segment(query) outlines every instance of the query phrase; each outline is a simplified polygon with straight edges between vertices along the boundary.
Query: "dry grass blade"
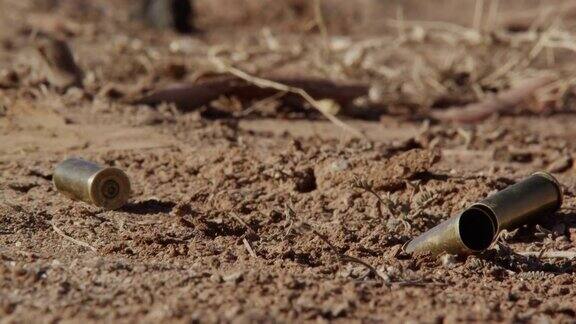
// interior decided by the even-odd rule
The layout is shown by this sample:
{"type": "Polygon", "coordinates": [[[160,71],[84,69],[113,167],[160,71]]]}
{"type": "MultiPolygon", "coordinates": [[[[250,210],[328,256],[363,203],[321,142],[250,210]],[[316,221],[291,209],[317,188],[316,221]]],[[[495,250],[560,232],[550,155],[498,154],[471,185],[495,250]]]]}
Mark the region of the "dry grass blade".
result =
{"type": "Polygon", "coordinates": [[[250,244],[246,238],[243,238],[243,243],[246,248],[248,252],[253,258],[257,258],[257,256],[255,252],[252,248],[250,244]]]}
{"type": "Polygon", "coordinates": [[[481,30],[482,21],[484,8],[484,0],[476,0],[475,2],[475,6],[473,20],[473,28],[476,30],[481,30]]]}
{"type": "Polygon", "coordinates": [[[352,185],[356,188],[361,189],[371,194],[377,198],[379,202],[385,205],[389,203],[384,201],[380,195],[374,190],[371,184],[367,181],[358,177],[358,176],[354,175],[353,178],[352,185]]]}
{"type": "Polygon", "coordinates": [[[91,245],[85,242],[76,239],[70,236],[65,233],[58,227],[52,222],[50,224],[56,233],[65,239],[73,243],[89,249],[93,251],[93,252],[97,252],[97,249],[91,245]]]}
{"type": "Polygon", "coordinates": [[[221,69],[239,78],[262,88],[271,88],[276,90],[295,94],[301,97],[334,124],[351,133],[356,137],[365,138],[365,135],[351,126],[345,123],[335,116],[328,113],[319,105],[318,101],[311,96],[308,92],[301,88],[294,87],[267,79],[257,77],[249,74],[241,70],[231,66],[225,63],[219,58],[216,55],[212,54],[211,59],[216,66],[221,69]]]}
{"type": "Polygon", "coordinates": [[[322,0],[314,0],[314,10],[316,22],[317,27],[318,26],[324,45],[328,50],[329,48],[328,31],[327,27],[325,23],[324,16],[322,10],[322,0]]]}
{"type": "Polygon", "coordinates": [[[286,92],[278,92],[273,95],[258,101],[253,104],[244,110],[240,113],[237,114],[237,117],[247,116],[248,115],[258,108],[266,105],[280,99],[286,95],[286,92]]]}

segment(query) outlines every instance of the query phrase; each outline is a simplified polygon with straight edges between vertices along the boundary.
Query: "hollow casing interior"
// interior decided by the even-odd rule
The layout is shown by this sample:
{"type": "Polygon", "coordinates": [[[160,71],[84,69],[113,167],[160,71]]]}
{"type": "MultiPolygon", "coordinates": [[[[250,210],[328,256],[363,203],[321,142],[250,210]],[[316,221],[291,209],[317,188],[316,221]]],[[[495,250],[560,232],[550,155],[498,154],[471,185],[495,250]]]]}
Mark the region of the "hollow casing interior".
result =
{"type": "Polygon", "coordinates": [[[461,241],[467,248],[473,251],[481,251],[487,249],[492,243],[496,235],[498,226],[497,225],[496,218],[493,213],[486,209],[475,207],[471,207],[462,212],[459,218],[458,229],[461,241]]]}

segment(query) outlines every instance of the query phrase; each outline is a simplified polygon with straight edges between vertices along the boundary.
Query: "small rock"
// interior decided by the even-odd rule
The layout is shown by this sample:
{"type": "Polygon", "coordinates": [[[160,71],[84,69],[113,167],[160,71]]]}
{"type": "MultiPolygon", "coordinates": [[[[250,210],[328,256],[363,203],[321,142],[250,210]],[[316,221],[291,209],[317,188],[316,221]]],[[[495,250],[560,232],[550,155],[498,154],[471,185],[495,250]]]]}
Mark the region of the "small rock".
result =
{"type": "Polygon", "coordinates": [[[231,306],[226,309],[224,314],[226,318],[231,320],[236,319],[239,314],[241,314],[242,310],[242,307],[239,305],[235,305],[231,306]]]}
{"type": "Polygon", "coordinates": [[[11,88],[16,86],[19,82],[19,77],[17,73],[15,71],[11,70],[0,70],[0,88],[11,88]]]}
{"type": "Polygon", "coordinates": [[[353,47],[344,53],[343,59],[344,65],[348,67],[355,67],[362,63],[365,53],[364,49],[360,47],[353,47]]]}
{"type": "Polygon", "coordinates": [[[341,301],[343,302],[332,303],[324,308],[324,313],[328,314],[333,318],[341,316],[345,314],[347,310],[348,310],[352,307],[348,301],[341,301]]]}
{"type": "Polygon", "coordinates": [[[301,193],[305,193],[313,191],[317,188],[316,179],[314,169],[310,168],[305,169],[294,173],[294,190],[301,193]]]}
{"type": "Polygon", "coordinates": [[[239,271],[223,276],[222,279],[226,282],[240,283],[243,279],[244,273],[243,271],[239,271]]]}
{"type": "Polygon", "coordinates": [[[33,188],[37,186],[38,186],[38,184],[34,182],[16,182],[14,183],[9,183],[8,186],[9,188],[22,193],[26,193],[33,188]]]}
{"type": "Polygon", "coordinates": [[[216,283],[222,283],[223,281],[223,280],[222,276],[216,273],[214,274],[212,274],[209,279],[210,279],[211,282],[216,283]]]}
{"type": "Polygon", "coordinates": [[[324,99],[322,100],[318,100],[316,103],[319,110],[320,110],[324,113],[330,115],[336,115],[340,112],[341,108],[339,104],[335,101],[331,99],[324,99]]]}
{"type": "Polygon", "coordinates": [[[471,256],[466,260],[466,268],[469,270],[478,270],[483,267],[483,263],[482,260],[478,259],[477,257],[471,256]]]}
{"type": "Polygon", "coordinates": [[[533,154],[531,152],[511,149],[507,147],[503,147],[493,150],[493,159],[497,161],[507,162],[528,163],[532,162],[534,158],[533,154]]]}
{"type": "Polygon", "coordinates": [[[453,268],[456,263],[456,259],[455,255],[449,254],[444,254],[438,258],[440,259],[442,265],[447,268],[453,268]]]}
{"type": "Polygon", "coordinates": [[[336,172],[344,171],[345,170],[349,168],[349,164],[347,160],[341,159],[342,160],[338,160],[331,163],[330,167],[331,171],[336,172]]]}

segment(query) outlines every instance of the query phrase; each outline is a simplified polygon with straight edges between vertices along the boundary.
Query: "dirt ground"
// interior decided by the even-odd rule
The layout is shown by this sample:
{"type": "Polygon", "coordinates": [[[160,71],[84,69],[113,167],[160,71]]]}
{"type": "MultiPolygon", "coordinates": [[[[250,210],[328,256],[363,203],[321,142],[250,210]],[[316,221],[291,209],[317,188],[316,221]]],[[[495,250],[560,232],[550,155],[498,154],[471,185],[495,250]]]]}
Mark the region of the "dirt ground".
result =
{"type": "Polygon", "coordinates": [[[563,1],[434,1],[324,0],[319,11],[312,1],[278,0],[197,0],[197,32],[189,36],[150,28],[134,17],[134,2],[105,0],[1,0],[0,5],[0,322],[114,321],[119,322],[326,322],[576,322],[576,259],[525,256],[525,251],[576,251],[576,169],[573,164],[576,112],[573,89],[576,10],[559,9],[563,1]],[[467,256],[415,257],[402,253],[402,244],[472,203],[538,170],[551,170],[565,188],[562,210],[511,234],[483,254],[467,256]],[[224,95],[194,108],[167,103],[135,104],[133,99],[175,82],[198,82],[230,73],[229,67],[260,77],[295,76],[369,85],[367,93],[351,102],[335,104],[338,119],[363,134],[359,136],[325,119],[309,102],[278,95],[248,99],[239,95],[224,95]],[[130,203],[116,212],[69,200],[55,190],[51,176],[56,163],[72,155],[126,170],[134,189],[130,203]],[[554,75],[554,83],[517,107],[465,124],[434,118],[434,113],[476,102],[542,73],[554,75]],[[83,72],[83,87],[59,88],[37,52],[38,43],[47,34],[66,40],[83,72]],[[390,202],[384,207],[360,182],[390,202]]]}

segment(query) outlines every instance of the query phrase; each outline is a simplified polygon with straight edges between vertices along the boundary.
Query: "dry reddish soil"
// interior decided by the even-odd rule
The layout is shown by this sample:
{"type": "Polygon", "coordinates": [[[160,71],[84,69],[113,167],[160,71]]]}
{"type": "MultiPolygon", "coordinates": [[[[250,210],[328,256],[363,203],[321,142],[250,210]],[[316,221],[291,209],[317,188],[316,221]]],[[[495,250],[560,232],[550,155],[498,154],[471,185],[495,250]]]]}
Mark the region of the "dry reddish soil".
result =
{"type": "Polygon", "coordinates": [[[463,126],[428,118],[429,112],[478,101],[483,93],[498,92],[535,73],[551,70],[564,80],[574,71],[572,16],[526,30],[514,25],[504,39],[498,21],[548,10],[558,1],[500,1],[494,17],[487,14],[496,1],[357,1],[325,1],[322,9],[326,34],[309,1],[259,1],[205,0],[197,2],[198,34],[184,35],[151,29],[133,18],[133,1],[58,1],[4,0],[0,2],[0,318],[2,322],[160,321],[239,322],[566,322],[576,322],[576,259],[523,256],[520,251],[576,251],[576,171],[572,161],[576,145],[576,107],[571,82],[559,82],[564,92],[546,105],[533,103],[463,126]],[[565,187],[563,209],[517,231],[486,252],[472,256],[413,257],[402,253],[402,244],[465,207],[537,170],[551,170],[565,187]],[[370,98],[361,98],[351,107],[341,107],[339,118],[365,134],[359,138],[331,123],[302,101],[284,101],[279,97],[242,100],[227,95],[191,110],[166,104],[152,106],[132,104],[130,99],[174,81],[194,82],[217,72],[214,55],[253,75],[296,75],[371,84],[370,98]],[[56,164],[70,155],[125,169],[134,185],[131,202],[118,211],[104,211],[84,203],[71,201],[56,191],[50,177],[56,164]],[[51,82],[35,48],[43,34],[57,35],[68,43],[84,73],[84,87],[61,90],[51,82]],[[357,186],[362,181],[391,203],[382,207],[375,195],[357,186]],[[483,24],[472,26],[474,11],[483,2],[483,24]],[[406,28],[390,27],[399,20],[406,28]]]}

